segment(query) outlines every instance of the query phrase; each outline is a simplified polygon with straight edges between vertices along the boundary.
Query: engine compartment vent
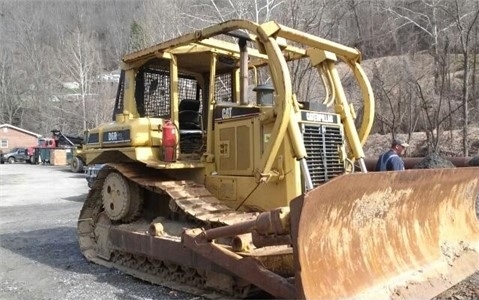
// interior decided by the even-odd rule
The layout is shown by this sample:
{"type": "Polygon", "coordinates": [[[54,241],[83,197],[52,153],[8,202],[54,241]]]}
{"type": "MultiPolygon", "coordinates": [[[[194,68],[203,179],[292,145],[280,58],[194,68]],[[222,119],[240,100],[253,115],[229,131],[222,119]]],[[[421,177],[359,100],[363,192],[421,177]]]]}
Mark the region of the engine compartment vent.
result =
{"type": "Polygon", "coordinates": [[[324,124],[303,124],[302,127],[303,137],[308,158],[306,159],[313,185],[313,186],[317,186],[345,172],[344,162],[342,162],[340,152],[344,142],[344,138],[341,126],[326,125],[324,124]]]}

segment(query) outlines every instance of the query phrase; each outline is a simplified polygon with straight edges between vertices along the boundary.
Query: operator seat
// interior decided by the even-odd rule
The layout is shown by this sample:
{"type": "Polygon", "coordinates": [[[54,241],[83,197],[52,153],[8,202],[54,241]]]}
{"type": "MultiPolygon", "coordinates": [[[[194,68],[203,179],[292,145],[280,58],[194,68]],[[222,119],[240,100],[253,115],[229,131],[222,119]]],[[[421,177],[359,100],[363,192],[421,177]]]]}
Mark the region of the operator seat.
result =
{"type": "Polygon", "coordinates": [[[193,99],[183,99],[179,104],[179,124],[180,146],[181,153],[198,153],[202,151],[203,145],[203,137],[202,120],[201,115],[199,111],[200,105],[200,101],[193,99]]]}
{"type": "Polygon", "coordinates": [[[199,112],[200,104],[199,100],[191,99],[183,99],[179,104],[179,129],[190,130],[201,130],[201,116],[199,112]]]}

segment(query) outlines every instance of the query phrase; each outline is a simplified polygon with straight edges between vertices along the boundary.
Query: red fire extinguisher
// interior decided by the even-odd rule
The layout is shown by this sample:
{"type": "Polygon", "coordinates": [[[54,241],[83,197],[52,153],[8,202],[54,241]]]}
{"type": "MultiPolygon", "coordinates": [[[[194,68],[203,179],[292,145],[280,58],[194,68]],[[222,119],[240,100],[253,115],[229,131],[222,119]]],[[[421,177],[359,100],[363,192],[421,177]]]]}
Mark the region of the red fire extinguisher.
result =
{"type": "Polygon", "coordinates": [[[163,161],[168,162],[175,162],[176,160],[177,133],[177,128],[175,124],[170,120],[166,120],[162,127],[162,139],[163,157],[163,161]]]}

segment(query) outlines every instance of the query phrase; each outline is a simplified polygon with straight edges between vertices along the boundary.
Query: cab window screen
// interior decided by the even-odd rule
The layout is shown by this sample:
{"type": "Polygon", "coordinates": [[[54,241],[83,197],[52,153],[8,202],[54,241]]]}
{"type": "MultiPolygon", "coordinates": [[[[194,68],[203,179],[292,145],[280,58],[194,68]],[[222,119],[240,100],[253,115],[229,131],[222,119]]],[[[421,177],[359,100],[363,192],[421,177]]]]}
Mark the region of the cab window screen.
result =
{"type": "MultiPolygon", "coordinates": [[[[137,110],[141,117],[171,117],[170,101],[171,97],[170,90],[170,75],[168,69],[159,67],[151,67],[151,66],[140,71],[137,75],[136,84],[136,96],[137,110]]],[[[200,101],[201,99],[201,92],[196,79],[179,73],[178,91],[179,101],[183,99],[194,99],[200,101]]]]}
{"type": "Polygon", "coordinates": [[[215,81],[215,99],[217,103],[224,102],[234,102],[232,91],[232,77],[230,73],[224,73],[226,74],[221,74],[216,76],[215,81]]]}
{"type": "Polygon", "coordinates": [[[169,73],[167,70],[160,68],[149,67],[139,71],[137,75],[136,97],[137,103],[137,107],[140,117],[164,117],[170,115],[170,80],[169,73]]]}

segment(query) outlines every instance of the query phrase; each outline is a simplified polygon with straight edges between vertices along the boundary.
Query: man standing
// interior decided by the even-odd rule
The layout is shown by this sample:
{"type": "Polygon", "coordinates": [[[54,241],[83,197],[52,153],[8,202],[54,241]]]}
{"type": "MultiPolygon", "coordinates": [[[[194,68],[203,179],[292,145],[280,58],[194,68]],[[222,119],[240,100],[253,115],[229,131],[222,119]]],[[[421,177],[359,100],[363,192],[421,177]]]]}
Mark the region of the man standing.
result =
{"type": "Polygon", "coordinates": [[[396,171],[405,169],[403,160],[400,156],[404,155],[405,149],[410,145],[397,139],[393,139],[391,149],[379,156],[378,161],[376,165],[376,171],[396,171]]]}

